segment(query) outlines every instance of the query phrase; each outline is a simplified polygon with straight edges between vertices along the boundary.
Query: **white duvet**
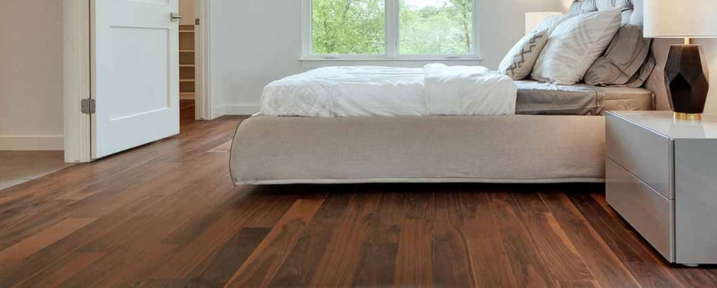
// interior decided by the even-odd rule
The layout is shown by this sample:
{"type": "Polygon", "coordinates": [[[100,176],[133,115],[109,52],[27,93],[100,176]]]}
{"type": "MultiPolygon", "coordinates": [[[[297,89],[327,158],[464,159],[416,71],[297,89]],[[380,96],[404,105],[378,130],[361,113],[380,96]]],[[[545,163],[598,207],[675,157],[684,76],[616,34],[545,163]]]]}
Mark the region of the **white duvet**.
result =
{"type": "Polygon", "coordinates": [[[421,68],[358,67],[330,67],[317,69],[282,79],[271,83],[265,88],[261,101],[261,114],[265,116],[296,116],[330,118],[339,117],[463,115],[468,116],[509,115],[515,114],[517,87],[509,77],[490,71],[485,67],[448,66],[440,64],[431,64],[421,68]]]}

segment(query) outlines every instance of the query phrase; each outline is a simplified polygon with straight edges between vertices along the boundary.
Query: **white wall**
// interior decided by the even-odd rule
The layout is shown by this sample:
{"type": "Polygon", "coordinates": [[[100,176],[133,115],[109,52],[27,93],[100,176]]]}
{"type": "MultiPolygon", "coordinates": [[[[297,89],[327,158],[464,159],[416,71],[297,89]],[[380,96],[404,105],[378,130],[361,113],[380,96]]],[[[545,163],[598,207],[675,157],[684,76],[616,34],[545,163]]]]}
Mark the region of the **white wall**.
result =
{"type": "Polygon", "coordinates": [[[571,4],[575,1],[573,0],[558,0],[559,10],[560,11],[567,13],[570,9],[571,4]]]}
{"type": "Polygon", "coordinates": [[[62,1],[54,0],[1,0],[0,5],[0,150],[63,150],[63,74],[62,1]]]}
{"type": "MultiPolygon", "coordinates": [[[[300,62],[302,42],[301,0],[268,0],[256,1],[212,0],[212,92],[215,99],[215,116],[225,114],[250,114],[258,111],[258,103],[264,86],[272,81],[313,68],[329,65],[386,65],[421,66],[426,62],[300,62]]],[[[559,1],[553,0],[479,0],[480,51],[485,60],[480,65],[496,68],[505,54],[524,33],[524,13],[534,11],[560,11],[559,1]]],[[[454,64],[479,64],[475,62],[450,62],[454,64]]]]}
{"type": "MultiPolygon", "coordinates": [[[[699,44],[703,45],[708,67],[711,71],[710,76],[710,91],[705,111],[707,113],[713,114],[717,114],[717,39],[695,39],[693,44],[699,44]]],[[[676,40],[675,43],[680,45],[682,41],[676,40]]]]}
{"type": "Polygon", "coordinates": [[[717,114],[717,39],[712,39],[708,40],[696,40],[695,42],[698,44],[703,44],[707,55],[708,61],[708,66],[711,70],[710,77],[710,87],[711,87],[706,109],[706,113],[717,114]]]}

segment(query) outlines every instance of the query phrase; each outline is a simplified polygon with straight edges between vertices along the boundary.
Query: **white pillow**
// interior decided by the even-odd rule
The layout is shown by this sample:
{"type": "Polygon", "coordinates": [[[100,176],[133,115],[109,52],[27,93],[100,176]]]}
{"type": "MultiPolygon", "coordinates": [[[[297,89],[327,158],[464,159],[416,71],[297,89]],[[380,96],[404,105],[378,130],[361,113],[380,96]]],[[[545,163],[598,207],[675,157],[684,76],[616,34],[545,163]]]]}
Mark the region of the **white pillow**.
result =
{"type": "Polygon", "coordinates": [[[525,36],[510,50],[502,61],[499,66],[499,73],[506,75],[515,80],[520,80],[526,78],[531,72],[541,52],[548,41],[549,31],[547,30],[540,31],[535,31],[525,36]]]}
{"type": "Polygon", "coordinates": [[[546,18],[535,28],[530,32],[536,32],[540,31],[547,30],[549,35],[555,30],[557,26],[565,21],[578,15],[574,13],[573,14],[559,15],[551,16],[546,18]]]}
{"type": "Polygon", "coordinates": [[[509,51],[502,61],[499,66],[499,72],[510,77],[515,80],[521,80],[527,77],[531,73],[539,55],[547,43],[550,35],[559,24],[570,18],[578,14],[569,14],[567,15],[561,15],[551,16],[545,19],[532,31],[515,44],[513,48],[509,51]]]}
{"type": "Polygon", "coordinates": [[[564,21],[554,30],[539,57],[533,70],[532,77],[537,80],[562,85],[572,85],[580,82],[594,62],[604,53],[620,26],[622,13],[621,9],[608,10],[583,14],[564,21]]]}

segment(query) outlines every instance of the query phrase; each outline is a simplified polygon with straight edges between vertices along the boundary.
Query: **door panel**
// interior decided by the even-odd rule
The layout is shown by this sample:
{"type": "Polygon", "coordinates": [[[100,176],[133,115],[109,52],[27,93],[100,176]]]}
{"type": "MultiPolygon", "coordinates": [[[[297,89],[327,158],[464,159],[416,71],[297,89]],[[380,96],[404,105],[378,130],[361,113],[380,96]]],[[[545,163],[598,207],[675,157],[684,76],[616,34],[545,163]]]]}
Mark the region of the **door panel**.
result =
{"type": "Polygon", "coordinates": [[[179,134],[179,71],[178,22],[171,21],[170,14],[178,11],[178,0],[94,0],[92,7],[94,16],[92,20],[93,53],[92,96],[96,103],[96,113],[92,116],[93,138],[93,158],[100,158],[174,135],[179,134]]]}
{"type": "Polygon", "coordinates": [[[166,47],[170,37],[166,29],[142,29],[112,28],[112,60],[114,64],[112,78],[118,80],[110,92],[109,104],[113,107],[110,111],[110,120],[115,121],[125,118],[158,111],[170,108],[171,97],[168,85],[157,85],[157,83],[165,83],[171,74],[169,64],[170,55],[166,47]],[[146,69],[137,70],[137,62],[142,63],[146,69]],[[144,97],[147,92],[158,97],[144,97]],[[141,46],[133,43],[143,43],[141,46]]]}

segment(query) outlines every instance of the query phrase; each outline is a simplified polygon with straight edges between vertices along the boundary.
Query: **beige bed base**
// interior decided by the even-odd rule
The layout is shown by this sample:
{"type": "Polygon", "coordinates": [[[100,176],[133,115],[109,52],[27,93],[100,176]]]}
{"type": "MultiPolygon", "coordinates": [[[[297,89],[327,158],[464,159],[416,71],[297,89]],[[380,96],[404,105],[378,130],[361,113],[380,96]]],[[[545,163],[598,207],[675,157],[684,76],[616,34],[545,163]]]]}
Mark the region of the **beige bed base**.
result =
{"type": "Polygon", "coordinates": [[[604,182],[604,153],[605,139],[604,116],[523,116],[468,117],[395,117],[345,118],[251,117],[238,126],[232,148],[230,163],[231,174],[236,185],[372,183],[535,183],[604,182]]]}

